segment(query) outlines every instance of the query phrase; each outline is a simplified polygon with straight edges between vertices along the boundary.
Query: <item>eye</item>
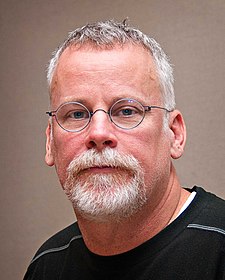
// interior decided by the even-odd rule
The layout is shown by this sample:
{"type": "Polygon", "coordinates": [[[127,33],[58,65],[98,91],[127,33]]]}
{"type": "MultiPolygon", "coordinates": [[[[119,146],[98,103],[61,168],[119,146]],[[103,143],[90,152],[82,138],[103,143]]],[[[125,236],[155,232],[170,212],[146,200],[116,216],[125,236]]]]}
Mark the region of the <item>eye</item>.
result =
{"type": "Polygon", "coordinates": [[[122,109],[121,112],[122,115],[127,116],[131,115],[135,113],[133,109],[129,108],[124,108],[126,109],[122,109]]]}
{"type": "Polygon", "coordinates": [[[89,118],[89,115],[87,111],[81,110],[73,110],[75,111],[71,111],[66,114],[66,118],[72,119],[75,120],[80,120],[89,118]]]}
{"type": "Polygon", "coordinates": [[[134,117],[136,115],[141,113],[139,109],[135,107],[131,106],[122,106],[118,108],[114,108],[113,112],[112,113],[113,116],[122,117],[134,117]]]}

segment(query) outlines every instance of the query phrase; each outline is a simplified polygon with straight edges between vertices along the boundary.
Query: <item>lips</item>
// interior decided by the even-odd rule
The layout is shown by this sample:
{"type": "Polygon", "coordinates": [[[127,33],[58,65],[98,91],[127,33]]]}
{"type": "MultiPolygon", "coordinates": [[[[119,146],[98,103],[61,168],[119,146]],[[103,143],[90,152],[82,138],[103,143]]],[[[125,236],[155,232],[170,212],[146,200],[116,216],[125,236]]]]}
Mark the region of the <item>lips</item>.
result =
{"type": "Polygon", "coordinates": [[[84,172],[89,172],[98,173],[102,173],[115,172],[116,169],[119,169],[114,167],[108,166],[94,166],[92,167],[87,168],[81,171],[84,172]]]}
{"type": "Polygon", "coordinates": [[[83,175],[88,176],[101,174],[117,176],[134,176],[138,170],[140,173],[140,166],[138,161],[131,155],[125,155],[120,153],[114,149],[109,148],[105,148],[102,152],[98,152],[94,149],[91,149],[82,154],[71,161],[67,169],[68,177],[79,177],[83,175]]]}
{"type": "Polygon", "coordinates": [[[111,168],[116,169],[114,167],[108,166],[95,166],[87,168],[90,169],[94,169],[92,168],[96,169],[94,168],[100,169],[111,168]]]}

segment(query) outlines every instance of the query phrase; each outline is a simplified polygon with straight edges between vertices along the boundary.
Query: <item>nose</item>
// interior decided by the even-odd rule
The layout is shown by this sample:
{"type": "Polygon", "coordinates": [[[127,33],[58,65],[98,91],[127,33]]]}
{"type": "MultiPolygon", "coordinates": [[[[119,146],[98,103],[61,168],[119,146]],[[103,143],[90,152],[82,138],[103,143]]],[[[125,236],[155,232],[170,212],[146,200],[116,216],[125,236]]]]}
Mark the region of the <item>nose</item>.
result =
{"type": "Polygon", "coordinates": [[[108,113],[102,109],[97,109],[92,115],[91,121],[89,124],[87,132],[87,136],[85,140],[85,144],[88,149],[94,148],[100,151],[107,147],[113,148],[117,146],[117,138],[114,132],[113,134],[114,129],[113,125],[109,118],[108,113]]]}

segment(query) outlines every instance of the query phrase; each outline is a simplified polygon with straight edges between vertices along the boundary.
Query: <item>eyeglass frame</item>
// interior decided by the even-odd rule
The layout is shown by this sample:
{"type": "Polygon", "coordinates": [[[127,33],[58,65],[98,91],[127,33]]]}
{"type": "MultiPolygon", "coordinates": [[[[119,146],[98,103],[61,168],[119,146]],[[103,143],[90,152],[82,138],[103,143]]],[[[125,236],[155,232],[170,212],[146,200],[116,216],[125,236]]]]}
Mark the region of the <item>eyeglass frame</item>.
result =
{"type": "Polygon", "coordinates": [[[153,109],[159,109],[164,110],[169,113],[173,111],[175,109],[170,110],[164,107],[153,105],[144,105],[135,99],[129,98],[121,98],[111,105],[108,111],[104,111],[106,110],[100,108],[95,110],[96,111],[92,112],[83,104],[79,102],[73,101],[66,102],[59,105],[57,109],[56,110],[48,111],[45,113],[51,117],[55,117],[57,124],[64,130],[68,132],[79,132],[85,129],[89,124],[90,123],[93,116],[97,111],[102,111],[108,115],[111,122],[116,126],[120,128],[125,130],[129,130],[135,128],[141,124],[145,117],[146,112],[150,112],[152,108],[153,109]],[[141,120],[134,126],[130,128],[125,128],[120,126],[113,121],[111,111],[112,113],[112,108],[118,103],[122,101],[133,101],[138,103],[143,109],[143,115],[141,120]],[[64,128],[59,122],[56,115],[59,110],[66,104],[76,104],[80,105],[86,109],[89,115],[89,119],[86,125],[80,129],[78,130],[72,130],[64,128]]]}

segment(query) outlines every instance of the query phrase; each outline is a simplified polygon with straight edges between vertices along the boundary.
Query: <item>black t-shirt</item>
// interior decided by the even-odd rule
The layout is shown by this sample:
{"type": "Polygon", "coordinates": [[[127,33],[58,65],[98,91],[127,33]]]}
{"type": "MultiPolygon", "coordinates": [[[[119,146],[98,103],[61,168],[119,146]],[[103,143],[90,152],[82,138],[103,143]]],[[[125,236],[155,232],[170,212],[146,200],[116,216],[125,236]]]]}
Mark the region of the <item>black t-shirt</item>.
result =
{"type": "Polygon", "coordinates": [[[137,247],[125,253],[113,256],[100,256],[90,252],[84,243],[80,232],[77,223],[73,224],[56,234],[43,244],[34,257],[23,280],[35,280],[39,279],[43,280],[64,279],[68,280],[73,279],[90,280],[94,279],[99,280],[117,280],[121,279],[134,280],[145,280],[149,279],[164,280],[192,280],[196,279],[201,280],[225,280],[225,201],[209,193],[198,187],[191,189],[197,192],[194,200],[184,212],[174,221],[154,237],[137,247]]]}

